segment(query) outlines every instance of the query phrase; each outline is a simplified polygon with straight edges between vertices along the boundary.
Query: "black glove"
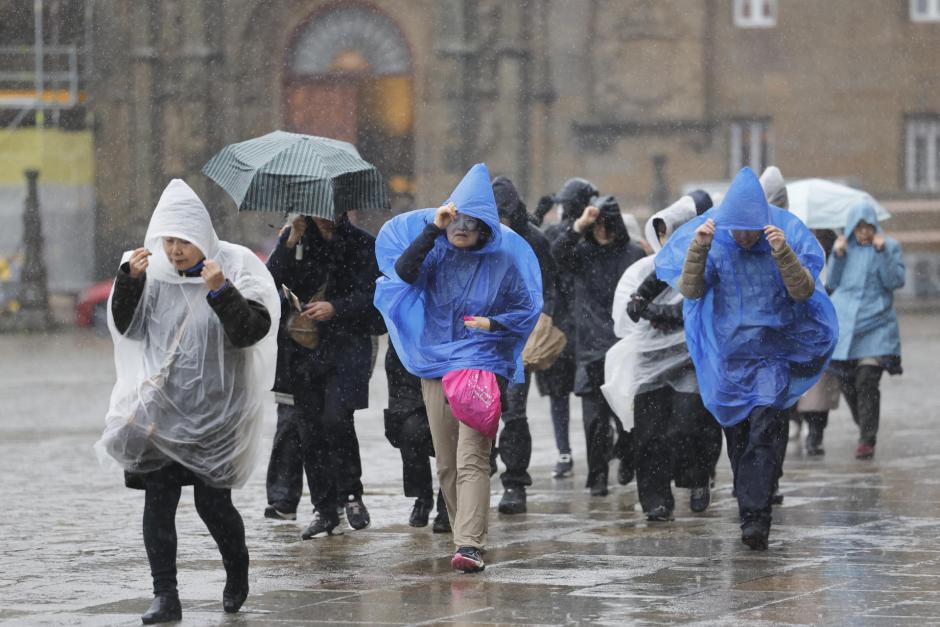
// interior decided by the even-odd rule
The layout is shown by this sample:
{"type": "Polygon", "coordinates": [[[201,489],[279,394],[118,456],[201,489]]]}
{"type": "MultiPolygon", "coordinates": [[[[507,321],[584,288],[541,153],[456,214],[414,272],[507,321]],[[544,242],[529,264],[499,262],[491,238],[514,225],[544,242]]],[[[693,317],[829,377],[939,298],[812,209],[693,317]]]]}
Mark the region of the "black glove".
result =
{"type": "Polygon", "coordinates": [[[642,317],[648,320],[653,328],[663,332],[673,332],[683,327],[682,303],[674,305],[650,304],[642,313],[642,317]]]}
{"type": "Polygon", "coordinates": [[[545,215],[551,210],[555,203],[552,196],[548,195],[544,195],[539,200],[533,215],[533,222],[539,226],[543,223],[545,215]]]}
{"type": "Polygon", "coordinates": [[[639,322],[640,318],[644,317],[644,312],[649,305],[649,302],[635,293],[633,293],[626,309],[628,317],[634,322],[639,322]]]}

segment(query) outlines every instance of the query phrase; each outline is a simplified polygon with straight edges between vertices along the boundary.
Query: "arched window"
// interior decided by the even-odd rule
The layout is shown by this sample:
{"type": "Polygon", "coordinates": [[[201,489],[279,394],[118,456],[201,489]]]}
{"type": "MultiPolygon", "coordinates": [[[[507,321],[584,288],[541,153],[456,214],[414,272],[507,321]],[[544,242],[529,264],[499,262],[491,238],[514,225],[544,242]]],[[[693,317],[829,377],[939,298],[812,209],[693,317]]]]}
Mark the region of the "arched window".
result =
{"type": "Polygon", "coordinates": [[[389,185],[393,206],[398,209],[409,208],[414,191],[414,92],[410,49],[398,25],[383,12],[365,5],[354,4],[337,6],[317,13],[298,30],[287,53],[284,96],[286,128],[292,131],[335,138],[355,144],[364,158],[378,167],[389,185]]]}

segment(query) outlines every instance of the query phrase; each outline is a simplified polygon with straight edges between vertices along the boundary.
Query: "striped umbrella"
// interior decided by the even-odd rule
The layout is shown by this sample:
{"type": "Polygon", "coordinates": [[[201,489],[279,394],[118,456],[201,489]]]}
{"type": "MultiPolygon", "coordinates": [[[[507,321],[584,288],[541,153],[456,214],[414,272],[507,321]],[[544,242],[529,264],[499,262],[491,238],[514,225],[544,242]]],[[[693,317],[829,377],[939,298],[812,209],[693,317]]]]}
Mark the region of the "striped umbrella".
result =
{"type": "Polygon", "coordinates": [[[253,211],[283,213],[298,213],[332,220],[340,213],[354,209],[387,208],[389,203],[383,178],[375,167],[361,158],[356,148],[351,144],[333,139],[279,131],[275,131],[266,135],[227,146],[204,165],[202,172],[226,191],[238,205],[239,211],[253,211]]]}

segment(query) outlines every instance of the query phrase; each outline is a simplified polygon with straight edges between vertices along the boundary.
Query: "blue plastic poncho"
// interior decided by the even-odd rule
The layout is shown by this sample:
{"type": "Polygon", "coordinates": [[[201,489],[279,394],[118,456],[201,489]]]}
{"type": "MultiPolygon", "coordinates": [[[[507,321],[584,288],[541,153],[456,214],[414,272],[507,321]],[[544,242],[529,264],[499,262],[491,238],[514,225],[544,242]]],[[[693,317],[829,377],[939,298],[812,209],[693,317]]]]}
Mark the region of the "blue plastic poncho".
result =
{"type": "Polygon", "coordinates": [[[738,173],[721,204],[682,226],[669,240],[654,260],[658,276],[677,289],[687,251],[697,228],[710,217],[717,226],[705,269],[706,294],[702,299],[684,301],[685,332],[705,405],[724,427],[744,421],[755,407],[768,406],[783,409],[792,406],[819,378],[834,348],[837,331],[835,312],[830,301],[818,284],[818,276],[824,262],[824,254],[814,235],[794,215],[768,204],[756,175],[747,167],[738,173]],[[734,241],[731,230],[761,230],[769,223],[783,229],[787,243],[817,281],[815,292],[806,302],[798,303],[789,297],[765,236],[749,249],[744,249],[734,241]]]}
{"type": "Polygon", "coordinates": [[[863,200],[848,211],[845,233],[848,241],[846,254],[841,257],[830,255],[827,283],[834,291],[832,298],[838,317],[840,333],[833,360],[851,360],[869,357],[900,356],[901,349],[898,322],[893,305],[893,291],[904,286],[905,270],[898,241],[886,237],[884,249],[879,252],[871,245],[860,245],[854,235],[854,230],[861,220],[874,226],[878,233],[882,233],[876,214],[876,209],[870,202],[863,200]]]}
{"type": "Polygon", "coordinates": [[[376,239],[376,255],[383,277],[378,278],[374,303],[385,319],[391,340],[405,368],[414,375],[424,378],[439,378],[451,371],[468,368],[491,371],[516,383],[525,382],[521,351],[537,321],[543,305],[540,269],[536,256],[527,242],[509,228],[500,224],[488,170],[484,164],[476,164],[468,173],[445,202],[453,202],[459,212],[482,220],[493,233],[481,250],[457,250],[442,233],[423,262],[418,279],[412,285],[399,278],[394,268],[396,260],[433,219],[437,209],[421,209],[397,216],[384,225],[376,239]],[[500,323],[506,329],[494,332],[467,329],[462,318],[469,315],[487,317],[500,323]]]}

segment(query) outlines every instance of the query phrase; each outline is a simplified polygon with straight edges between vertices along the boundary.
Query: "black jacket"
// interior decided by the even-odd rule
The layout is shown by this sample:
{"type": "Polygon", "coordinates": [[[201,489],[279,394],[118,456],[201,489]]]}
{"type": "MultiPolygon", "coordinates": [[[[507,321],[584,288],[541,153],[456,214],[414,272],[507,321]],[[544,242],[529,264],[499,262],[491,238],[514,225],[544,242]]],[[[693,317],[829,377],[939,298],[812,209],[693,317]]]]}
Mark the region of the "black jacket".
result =
{"type": "Polygon", "coordinates": [[[543,304],[542,312],[552,317],[555,307],[555,286],[557,274],[557,268],[551,252],[551,245],[547,237],[530,223],[526,206],[520,198],[512,181],[505,177],[497,177],[493,182],[493,189],[498,211],[501,219],[505,219],[509,222],[508,226],[529,244],[536,256],[539,264],[542,282],[543,304]]]}
{"type": "Polygon", "coordinates": [[[267,266],[279,290],[284,284],[297,295],[302,304],[307,303],[325,285],[325,301],[331,303],[337,312],[332,319],[318,324],[320,343],[315,349],[303,348],[288,337],[285,328],[290,307],[285,304],[278,333],[278,359],[274,391],[293,395],[298,386],[307,386],[328,375],[335,375],[343,383],[341,392],[354,409],[368,406],[368,384],[371,368],[371,335],[385,333],[381,315],[373,306],[375,281],[379,274],[375,256],[375,240],[371,235],[355,227],[344,217],[337,222],[333,240],[324,240],[312,219],[308,219],[308,226],[300,241],[303,253],[300,260],[296,260],[296,249],[285,246],[290,232],[283,233],[268,260],[267,266]]]}
{"type": "MultiPolygon", "coordinates": [[[[207,295],[207,301],[220,320],[227,339],[235,348],[244,348],[252,345],[264,338],[270,328],[271,318],[264,305],[256,301],[246,299],[233,285],[230,284],[216,296],[207,295]]],[[[129,263],[123,263],[119,271],[115,281],[111,307],[113,319],[118,332],[124,335],[130,326],[145,286],[146,275],[136,279],[129,276],[129,263]]]]}
{"type": "Polygon", "coordinates": [[[575,356],[578,369],[576,392],[582,393],[586,391],[583,377],[586,366],[604,359],[607,350],[618,341],[613,329],[612,308],[615,289],[624,271],[633,263],[647,255],[642,248],[631,242],[625,228],[612,243],[602,246],[595,241],[589,229],[585,234],[575,232],[572,226],[567,226],[553,245],[552,251],[558,264],[570,273],[573,278],[575,295],[571,312],[577,336],[575,356]]]}

